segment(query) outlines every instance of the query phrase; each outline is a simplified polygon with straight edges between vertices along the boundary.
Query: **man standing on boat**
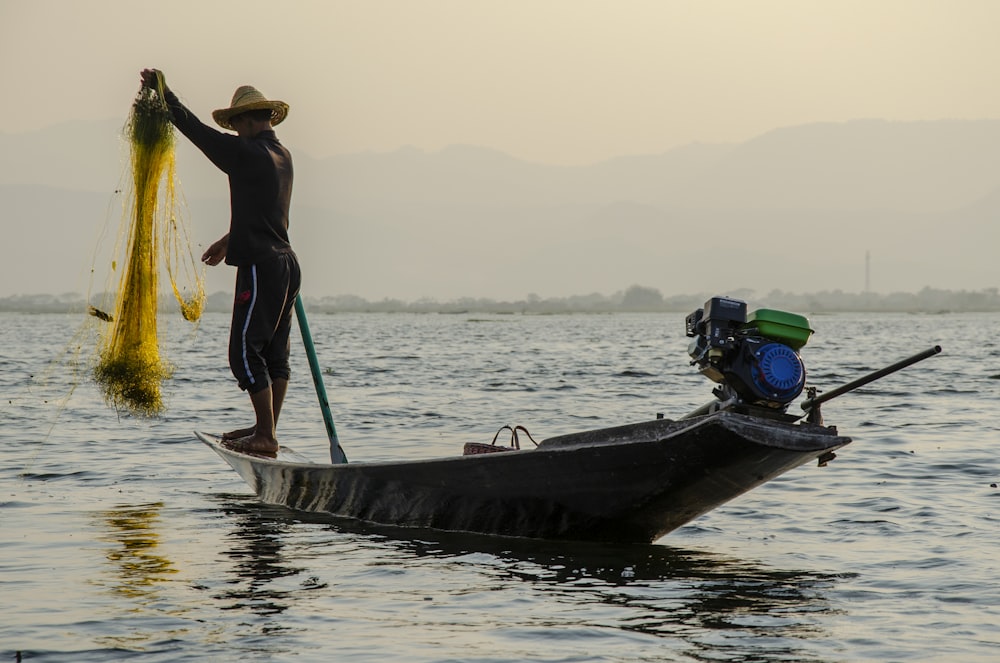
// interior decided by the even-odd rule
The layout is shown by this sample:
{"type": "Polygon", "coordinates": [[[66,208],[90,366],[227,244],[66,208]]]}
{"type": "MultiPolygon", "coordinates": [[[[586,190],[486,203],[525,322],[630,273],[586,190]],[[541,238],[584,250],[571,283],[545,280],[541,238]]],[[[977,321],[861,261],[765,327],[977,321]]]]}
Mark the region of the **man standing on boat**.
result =
{"type": "Polygon", "coordinates": [[[288,386],[291,316],[300,285],[299,265],[288,238],[289,211],[293,177],[291,153],[279,142],[272,127],[286,118],[289,108],[285,102],[268,99],[251,85],[237,88],[229,107],[213,111],[212,117],[221,128],[235,131],[237,135],[221,132],[202,123],[166,86],[162,72],[147,68],[140,73],[144,85],[162,89],[174,125],[219,168],[229,176],[231,213],[229,232],[206,249],[201,260],[212,267],[223,261],[238,268],[229,344],[229,364],[240,387],[249,393],[256,419],[253,427],[231,431],[223,436],[223,445],[242,452],[272,455],[278,451],[275,427],[288,386]]]}

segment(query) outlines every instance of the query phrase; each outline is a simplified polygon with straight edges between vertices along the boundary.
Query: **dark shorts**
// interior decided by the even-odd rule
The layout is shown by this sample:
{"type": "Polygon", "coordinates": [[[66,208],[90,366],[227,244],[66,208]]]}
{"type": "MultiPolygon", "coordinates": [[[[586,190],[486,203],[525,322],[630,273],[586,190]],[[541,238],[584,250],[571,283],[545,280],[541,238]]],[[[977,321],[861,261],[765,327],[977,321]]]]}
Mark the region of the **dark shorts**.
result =
{"type": "Polygon", "coordinates": [[[229,346],[230,367],[241,388],[252,394],[268,388],[275,379],[288,379],[290,375],[289,364],[291,315],[301,282],[299,267],[295,253],[287,253],[265,262],[238,267],[229,346]]]}

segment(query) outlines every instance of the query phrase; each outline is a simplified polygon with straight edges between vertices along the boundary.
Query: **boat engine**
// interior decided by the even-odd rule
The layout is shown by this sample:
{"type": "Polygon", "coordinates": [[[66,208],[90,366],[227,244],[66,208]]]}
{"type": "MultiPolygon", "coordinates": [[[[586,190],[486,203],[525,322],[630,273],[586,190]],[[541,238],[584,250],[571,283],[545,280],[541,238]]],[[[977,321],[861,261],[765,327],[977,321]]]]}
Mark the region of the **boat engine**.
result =
{"type": "Polygon", "coordinates": [[[725,297],[713,297],[701,308],[688,315],[685,321],[686,335],[693,338],[688,349],[692,362],[702,374],[720,385],[713,392],[723,403],[759,406],[783,410],[802,392],[805,382],[806,372],[798,350],[805,345],[812,332],[805,316],[768,309],[760,309],[747,314],[747,304],[741,300],[725,297]]]}

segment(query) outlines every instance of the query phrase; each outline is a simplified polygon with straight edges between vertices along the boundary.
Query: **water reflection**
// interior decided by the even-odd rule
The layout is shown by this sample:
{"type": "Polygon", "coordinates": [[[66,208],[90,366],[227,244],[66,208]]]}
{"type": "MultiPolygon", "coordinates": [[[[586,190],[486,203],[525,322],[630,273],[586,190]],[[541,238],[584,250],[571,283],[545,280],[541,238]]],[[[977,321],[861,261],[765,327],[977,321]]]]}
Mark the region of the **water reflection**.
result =
{"type": "Polygon", "coordinates": [[[110,586],[113,592],[131,599],[151,600],[155,598],[159,586],[177,571],[169,559],[158,552],[161,537],[156,529],[163,503],[121,506],[98,514],[105,534],[100,538],[117,546],[108,551],[107,557],[114,571],[114,580],[110,586]]]}
{"type": "Polygon", "coordinates": [[[124,598],[131,607],[113,622],[102,622],[104,631],[95,636],[95,642],[115,650],[143,650],[155,641],[181,636],[186,630],[173,619],[186,611],[173,603],[167,588],[178,570],[172,562],[161,550],[161,538],[158,529],[163,502],[146,504],[124,505],[95,514],[96,529],[101,532],[100,540],[114,544],[106,553],[110,573],[101,575],[92,581],[97,585],[107,587],[112,594],[124,598]]]}
{"type": "Polygon", "coordinates": [[[536,590],[559,603],[573,605],[588,604],[614,607],[615,621],[608,625],[628,631],[687,642],[684,655],[698,661],[824,661],[822,619],[836,612],[826,595],[843,575],[770,568],[757,562],[658,545],[605,545],[494,539],[437,533],[431,540],[397,540],[396,546],[418,556],[442,556],[462,559],[473,555],[468,564],[481,564],[481,552],[495,556],[502,564],[489,567],[499,585],[515,580],[532,584],[536,590]]]}
{"type": "MultiPolygon", "coordinates": [[[[262,614],[279,614],[304,599],[303,589],[326,587],[314,579],[287,584],[279,581],[308,572],[289,563],[286,545],[293,556],[343,555],[345,550],[364,551],[371,565],[395,566],[418,575],[427,569],[440,582],[461,577],[462,589],[496,595],[501,610],[514,610],[506,605],[522,598],[505,600],[503,592],[527,582],[537,600],[518,608],[525,623],[542,616],[553,629],[581,627],[609,628],[663,639],[666,647],[692,661],[828,661],[829,634],[821,627],[835,611],[827,597],[842,575],[802,570],[774,569],[757,562],[659,545],[604,545],[509,539],[369,525],[267,506],[241,496],[219,496],[223,511],[235,517],[231,537],[237,544],[227,555],[233,559],[234,588],[223,596],[237,600],[233,608],[243,607],[262,614]],[[553,620],[549,614],[556,602],[565,621],[553,620]]],[[[389,595],[403,588],[371,587],[373,595],[389,595]]],[[[455,597],[442,590],[444,602],[455,597]]]]}
{"type": "Polygon", "coordinates": [[[226,535],[232,545],[221,553],[232,560],[230,587],[214,598],[229,602],[224,609],[246,610],[259,615],[279,615],[287,609],[289,603],[302,588],[298,587],[284,588],[279,581],[299,575],[303,569],[289,565],[282,554],[284,536],[294,524],[279,518],[274,518],[269,508],[256,502],[246,503],[231,496],[217,496],[222,502],[222,512],[231,517],[235,527],[226,535]]]}

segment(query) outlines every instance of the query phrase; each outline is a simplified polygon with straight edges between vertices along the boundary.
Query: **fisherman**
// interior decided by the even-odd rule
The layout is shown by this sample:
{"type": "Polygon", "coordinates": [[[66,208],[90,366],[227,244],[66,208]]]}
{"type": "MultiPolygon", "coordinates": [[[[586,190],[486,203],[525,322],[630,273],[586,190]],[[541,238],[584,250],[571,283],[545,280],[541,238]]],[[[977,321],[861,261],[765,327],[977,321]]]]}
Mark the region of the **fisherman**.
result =
{"type": "Polygon", "coordinates": [[[236,89],[229,107],[213,111],[212,116],[218,125],[237,134],[224,133],[202,123],[167,87],[162,72],[154,68],[141,71],[142,84],[156,89],[160,84],[171,115],[171,122],[229,178],[231,213],[229,232],[206,249],[201,260],[212,267],[223,261],[237,268],[235,294],[229,343],[229,364],[239,386],[249,394],[256,418],[255,425],[223,434],[223,444],[231,449],[252,454],[275,455],[278,449],[276,426],[288,385],[291,315],[300,286],[299,263],[288,238],[289,210],[293,177],[291,153],[279,142],[272,127],[285,119],[290,107],[282,101],[270,100],[248,84],[236,89]]]}

